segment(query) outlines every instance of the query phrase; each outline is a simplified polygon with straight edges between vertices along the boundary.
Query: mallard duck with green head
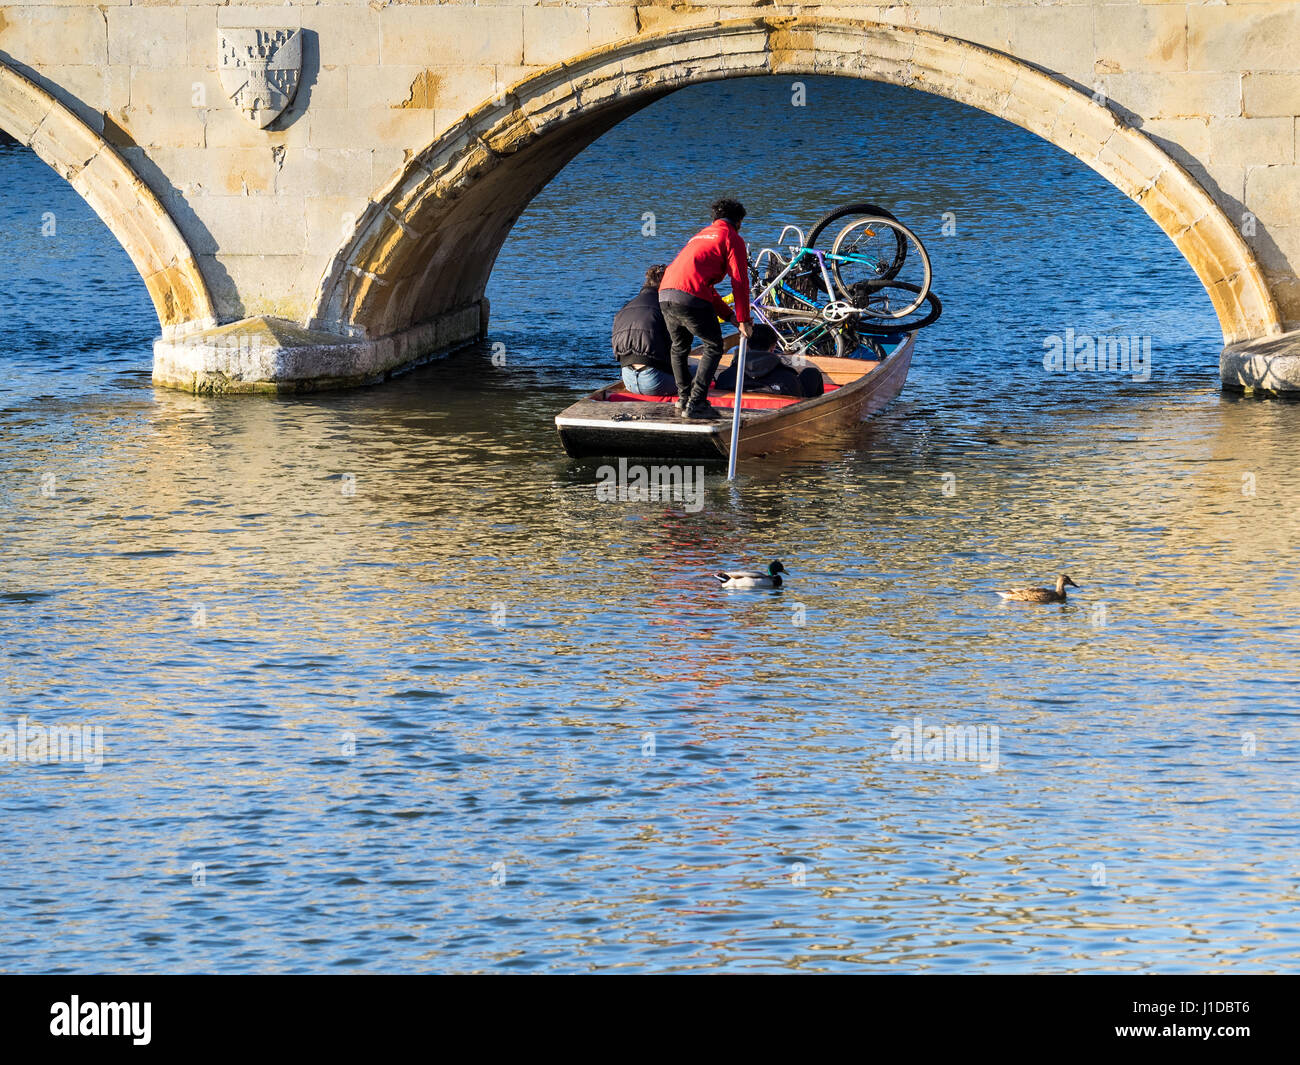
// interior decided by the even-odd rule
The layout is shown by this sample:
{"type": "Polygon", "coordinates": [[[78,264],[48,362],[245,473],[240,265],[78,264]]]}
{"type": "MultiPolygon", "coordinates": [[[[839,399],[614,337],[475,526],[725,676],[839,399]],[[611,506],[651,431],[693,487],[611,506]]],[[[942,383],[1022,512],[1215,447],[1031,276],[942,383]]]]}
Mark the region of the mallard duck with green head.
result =
{"type": "Polygon", "coordinates": [[[714,575],[724,588],[735,589],[762,589],[779,588],[783,585],[780,574],[788,572],[780,561],[776,560],[770,563],[767,570],[720,571],[714,575]]]}

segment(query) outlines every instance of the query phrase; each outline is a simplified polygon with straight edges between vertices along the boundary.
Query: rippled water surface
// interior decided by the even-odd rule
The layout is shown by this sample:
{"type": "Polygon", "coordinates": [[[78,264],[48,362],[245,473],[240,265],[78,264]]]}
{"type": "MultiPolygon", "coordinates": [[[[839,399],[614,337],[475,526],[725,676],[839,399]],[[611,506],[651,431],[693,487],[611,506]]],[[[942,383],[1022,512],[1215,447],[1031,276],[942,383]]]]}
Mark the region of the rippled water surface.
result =
{"type": "Polygon", "coordinates": [[[74,193],[23,148],[0,149],[0,425],[1,723],[102,725],[104,766],[0,764],[0,968],[10,971],[561,970],[1298,970],[1296,728],[1300,406],[1220,394],[1215,315],[1188,265],[1142,212],[1080,163],[1028,134],[957,105],[881,86],[809,78],[807,108],[792,109],[790,83],[765,79],[690,89],[641,111],[572,163],[523,216],[494,271],[490,341],[371,390],[296,398],[199,398],[151,388],[148,374],[156,319],[128,260],[74,193]],[[567,460],[554,437],[553,414],[611,374],[607,323],[648,263],[669,258],[719,191],[744,198],[752,244],[844,200],[871,196],[913,224],[931,249],[945,317],[922,335],[904,396],[853,438],[747,465],[733,490],[710,468],[702,505],[596,502],[597,464],[567,460]],[[1152,374],[1044,372],[1044,339],[1065,332],[1150,336],[1152,374]],[[932,725],[997,727],[998,770],[962,761],[897,761],[893,728],[932,725]],[[782,592],[725,593],[708,579],[718,566],[780,558],[793,575],[782,592]],[[1069,571],[1081,587],[1064,607],[1004,606],[993,590],[1069,571]]]}

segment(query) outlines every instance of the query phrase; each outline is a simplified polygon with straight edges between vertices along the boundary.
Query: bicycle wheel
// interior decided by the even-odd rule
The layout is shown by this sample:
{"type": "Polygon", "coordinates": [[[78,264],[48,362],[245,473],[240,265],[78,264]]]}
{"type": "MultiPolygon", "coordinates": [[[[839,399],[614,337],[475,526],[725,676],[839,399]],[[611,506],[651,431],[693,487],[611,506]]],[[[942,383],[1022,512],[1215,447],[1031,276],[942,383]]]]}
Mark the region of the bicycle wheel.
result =
{"type": "MultiPolygon", "coordinates": [[[[855,203],[841,206],[833,210],[820,220],[811,230],[807,240],[807,246],[811,248],[816,246],[817,240],[833,225],[838,222],[853,221],[863,217],[884,218],[897,222],[896,217],[889,211],[870,203],[855,203]]],[[[896,248],[890,262],[881,276],[890,278],[894,277],[903,266],[907,252],[907,242],[902,234],[895,233],[896,248]]]]}
{"type": "Polygon", "coordinates": [[[887,354],[882,344],[882,339],[888,339],[888,335],[878,334],[860,333],[851,324],[845,328],[843,335],[846,357],[861,359],[883,360],[887,354]]]}
{"type": "Polygon", "coordinates": [[[850,295],[851,301],[865,312],[855,316],[851,327],[857,334],[883,336],[918,330],[934,323],[942,315],[942,305],[937,295],[928,290],[922,294],[918,285],[897,281],[860,282],[850,295]]]}
{"type": "Polygon", "coordinates": [[[904,317],[917,309],[924,301],[931,282],[931,266],[926,250],[914,233],[900,222],[891,219],[864,217],[849,224],[837,235],[829,257],[832,276],[846,298],[852,300],[852,287],[865,283],[888,283],[897,279],[897,270],[889,274],[889,260],[896,239],[905,239],[910,248],[912,263],[909,273],[918,275],[915,301],[908,306],[894,308],[888,313],[877,315],[883,317],[904,317]]]}
{"type": "Polygon", "coordinates": [[[818,238],[834,223],[862,216],[883,217],[896,220],[892,213],[876,205],[867,203],[853,203],[836,208],[819,220],[809,232],[806,245],[811,248],[816,246],[818,238]]]}
{"type": "Polygon", "coordinates": [[[765,317],[781,339],[783,352],[795,355],[831,357],[843,357],[846,349],[843,327],[826,321],[821,315],[802,311],[789,311],[778,308],[768,308],[765,317]]]}

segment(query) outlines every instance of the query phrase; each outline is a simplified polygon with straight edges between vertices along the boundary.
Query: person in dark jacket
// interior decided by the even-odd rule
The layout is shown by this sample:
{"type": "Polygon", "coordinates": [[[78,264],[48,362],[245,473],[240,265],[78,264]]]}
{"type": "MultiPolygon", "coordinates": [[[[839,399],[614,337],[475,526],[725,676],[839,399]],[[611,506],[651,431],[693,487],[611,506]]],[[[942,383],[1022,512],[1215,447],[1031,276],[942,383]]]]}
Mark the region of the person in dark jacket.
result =
{"type": "Polygon", "coordinates": [[[622,369],[623,382],[628,391],[648,395],[675,395],[677,390],[670,359],[671,340],[659,304],[659,287],[666,266],[657,264],[646,271],[644,284],[639,294],[621,308],[614,318],[612,334],[613,351],[622,369]]]}
{"type": "MultiPolygon", "coordinates": [[[[756,324],[753,328],[747,353],[744,391],[762,390],[802,399],[818,397],[824,393],[824,381],[820,370],[813,365],[797,370],[785,362],[779,353],[780,343],[777,333],[767,324],[756,324]]],[[[736,370],[734,363],[717,376],[716,386],[719,390],[733,391],[735,387],[736,370]]]]}
{"type": "Polygon", "coordinates": [[[683,419],[711,419],[719,417],[708,402],[707,394],[722,353],[719,319],[736,323],[740,332],[748,337],[751,327],[748,252],[738,229],[746,214],[743,204],[723,198],[711,205],[713,223],[693,236],[666,269],[660,291],[660,302],[672,341],[671,360],[679,397],[678,407],[683,419]],[[713,286],[730,277],[735,308],[728,306],[713,286]],[[701,342],[701,354],[695,374],[691,376],[688,359],[694,338],[701,342]]]}

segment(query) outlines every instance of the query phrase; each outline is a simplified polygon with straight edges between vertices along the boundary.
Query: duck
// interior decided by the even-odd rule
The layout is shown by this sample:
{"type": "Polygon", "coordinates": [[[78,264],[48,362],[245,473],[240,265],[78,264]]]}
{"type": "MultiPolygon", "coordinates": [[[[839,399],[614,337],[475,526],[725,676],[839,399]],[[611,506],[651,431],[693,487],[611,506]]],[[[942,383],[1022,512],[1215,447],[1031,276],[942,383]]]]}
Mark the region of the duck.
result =
{"type": "Polygon", "coordinates": [[[766,572],[759,570],[725,571],[716,572],[715,576],[724,588],[746,589],[757,588],[780,588],[783,582],[780,574],[788,572],[780,561],[776,560],[770,563],[766,572]]]}
{"type": "Polygon", "coordinates": [[[1027,587],[1004,590],[998,590],[997,594],[1004,600],[1020,602],[1041,603],[1065,602],[1068,598],[1065,589],[1066,585],[1079,588],[1069,575],[1063,574],[1058,577],[1055,589],[1036,587],[1027,587]]]}

